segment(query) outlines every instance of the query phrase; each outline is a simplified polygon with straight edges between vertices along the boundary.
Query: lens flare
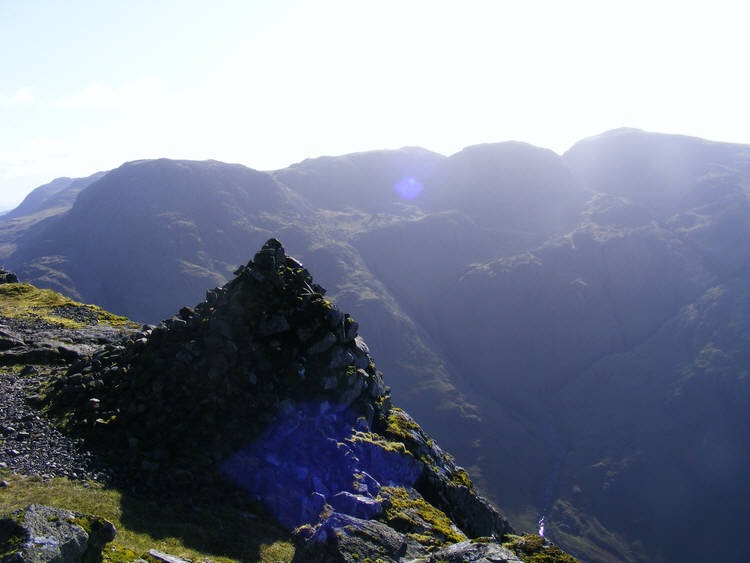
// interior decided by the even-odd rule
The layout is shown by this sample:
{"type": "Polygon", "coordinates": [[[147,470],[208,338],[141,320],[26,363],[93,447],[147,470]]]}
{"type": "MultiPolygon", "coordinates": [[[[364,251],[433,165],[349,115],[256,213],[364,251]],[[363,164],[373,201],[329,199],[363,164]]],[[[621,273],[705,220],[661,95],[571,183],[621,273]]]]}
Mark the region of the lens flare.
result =
{"type": "Polygon", "coordinates": [[[399,195],[402,198],[406,200],[413,200],[421,193],[424,188],[422,184],[419,181],[412,177],[405,177],[392,187],[399,195]]]}
{"type": "Polygon", "coordinates": [[[370,440],[362,440],[358,436],[371,432],[368,423],[361,415],[344,407],[323,402],[309,402],[291,405],[268,424],[266,430],[253,442],[234,454],[221,467],[223,473],[257,499],[262,501],[281,523],[291,529],[307,523],[316,524],[328,504],[338,512],[368,520],[379,508],[378,494],[382,485],[412,487],[421,474],[422,468],[416,460],[395,450],[389,450],[370,440]]]}

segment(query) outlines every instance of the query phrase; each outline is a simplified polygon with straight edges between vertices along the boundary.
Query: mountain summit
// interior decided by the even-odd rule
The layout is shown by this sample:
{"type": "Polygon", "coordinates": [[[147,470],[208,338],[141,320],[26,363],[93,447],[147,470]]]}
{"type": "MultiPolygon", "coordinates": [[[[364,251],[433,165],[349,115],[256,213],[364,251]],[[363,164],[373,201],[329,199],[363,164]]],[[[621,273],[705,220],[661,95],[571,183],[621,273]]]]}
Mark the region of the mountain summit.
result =
{"type": "MultiPolygon", "coordinates": [[[[65,421],[68,429],[101,448],[131,485],[164,495],[198,496],[208,494],[221,480],[263,502],[272,515],[294,534],[297,545],[296,561],[402,561],[407,559],[521,561],[524,544],[497,509],[476,493],[465,471],[422,430],[407,413],[391,405],[390,392],[358,332],[358,323],[325,298],[325,291],[296,259],[287,256],[280,242],[271,238],[228,284],[207,293],[206,300],[159,324],[131,336],[124,345],[110,345],[70,366],[66,374],[51,385],[44,400],[53,416],[65,421]]],[[[535,550],[568,561],[568,557],[539,539],[535,550]]]]}

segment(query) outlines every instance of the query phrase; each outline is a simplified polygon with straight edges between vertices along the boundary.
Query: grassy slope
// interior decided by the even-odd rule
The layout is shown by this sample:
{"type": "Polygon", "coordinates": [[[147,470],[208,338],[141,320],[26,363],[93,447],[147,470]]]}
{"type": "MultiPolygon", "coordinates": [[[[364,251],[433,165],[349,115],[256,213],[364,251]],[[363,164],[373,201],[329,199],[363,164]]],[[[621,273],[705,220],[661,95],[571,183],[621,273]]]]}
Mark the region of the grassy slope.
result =
{"type": "Polygon", "coordinates": [[[8,486],[0,489],[0,515],[33,504],[38,503],[102,517],[112,522],[117,530],[116,544],[140,555],[151,548],[193,560],[211,559],[217,563],[260,561],[264,562],[290,561],[295,551],[286,534],[274,526],[242,515],[233,510],[218,506],[205,508],[199,511],[184,507],[162,505],[93,483],[72,482],[62,477],[43,482],[40,478],[13,475],[8,470],[0,470],[0,478],[7,482],[8,486]]]}
{"type": "Polygon", "coordinates": [[[99,323],[114,326],[121,326],[132,324],[127,318],[110,313],[97,306],[82,304],[51,290],[45,289],[39,289],[29,284],[22,283],[0,284],[0,316],[11,318],[35,318],[68,328],[80,328],[84,326],[83,322],[60,316],[59,309],[79,308],[84,310],[99,323]]]}
{"type": "MultiPolygon", "coordinates": [[[[0,515],[37,503],[68,509],[105,518],[114,524],[118,532],[116,543],[123,548],[113,553],[112,560],[129,560],[151,548],[194,560],[210,559],[216,562],[290,561],[294,553],[288,534],[274,525],[267,523],[261,512],[254,518],[224,505],[202,506],[198,509],[188,505],[157,503],[119,490],[92,483],[73,482],[61,477],[46,481],[34,476],[16,475],[5,469],[0,469],[0,478],[9,485],[0,489],[0,515]]],[[[37,319],[67,328],[81,328],[85,323],[58,315],[60,309],[84,308],[88,318],[95,318],[97,322],[114,326],[133,324],[126,318],[111,314],[98,307],[79,303],[50,290],[38,289],[30,284],[0,284],[0,317],[37,319]]],[[[18,371],[19,365],[0,369],[18,371]]],[[[46,366],[37,366],[44,372],[46,366]]]]}

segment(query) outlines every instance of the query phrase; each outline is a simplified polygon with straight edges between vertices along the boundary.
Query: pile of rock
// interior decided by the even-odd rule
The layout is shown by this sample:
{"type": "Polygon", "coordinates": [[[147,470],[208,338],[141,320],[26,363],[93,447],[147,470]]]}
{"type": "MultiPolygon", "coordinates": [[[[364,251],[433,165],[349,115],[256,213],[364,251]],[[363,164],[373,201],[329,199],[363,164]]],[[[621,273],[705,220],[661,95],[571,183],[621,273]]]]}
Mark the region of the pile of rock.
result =
{"type": "Polygon", "coordinates": [[[12,272],[4,270],[5,269],[0,268],[0,284],[13,283],[18,283],[18,279],[16,275],[12,272]]]}
{"type": "Polygon", "coordinates": [[[195,468],[217,467],[224,460],[257,436],[277,413],[287,411],[291,403],[299,401],[327,402],[351,408],[372,423],[377,409],[388,405],[387,391],[362,339],[357,336],[357,323],[324,298],[324,289],[312,283],[312,277],[297,261],[286,256],[279,242],[271,239],[247,266],[241,267],[232,281],[207,293],[206,300],[192,309],[185,307],[175,317],[131,335],[125,342],[107,345],[87,358],[75,362],[50,390],[47,399],[54,413],[69,418],[70,428],[116,452],[117,459],[136,461],[145,470],[167,469],[178,482],[188,479],[195,468]]]}
{"type": "Polygon", "coordinates": [[[27,366],[19,373],[0,373],[0,468],[6,468],[18,474],[39,476],[45,479],[57,476],[73,479],[90,480],[105,482],[109,481],[109,472],[104,464],[86,448],[82,439],[69,436],[56,429],[33,405],[35,396],[27,397],[29,390],[39,385],[45,376],[38,372],[37,368],[27,366]]]}
{"type": "Polygon", "coordinates": [[[286,255],[281,244],[273,238],[226,285],[208,292],[205,301],[154,327],[148,327],[120,344],[109,344],[87,358],[76,361],[49,390],[46,399],[49,409],[72,429],[109,452],[111,459],[140,472],[140,480],[165,490],[188,491],[210,475],[226,477],[259,501],[287,528],[296,530],[298,561],[372,559],[398,561],[407,555],[420,556],[471,537],[501,537],[512,530],[505,519],[485,500],[477,496],[465,472],[423,432],[407,414],[391,406],[390,395],[353,320],[324,298],[325,292],[298,261],[286,255]]]}

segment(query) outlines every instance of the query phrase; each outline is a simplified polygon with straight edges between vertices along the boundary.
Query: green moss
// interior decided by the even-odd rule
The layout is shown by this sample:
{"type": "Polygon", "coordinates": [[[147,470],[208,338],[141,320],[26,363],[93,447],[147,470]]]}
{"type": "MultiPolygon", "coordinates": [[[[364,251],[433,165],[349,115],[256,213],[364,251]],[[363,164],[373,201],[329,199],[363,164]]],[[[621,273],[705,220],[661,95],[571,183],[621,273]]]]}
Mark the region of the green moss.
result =
{"type": "Polygon", "coordinates": [[[465,536],[454,528],[451,521],[445,513],[428,503],[415,492],[411,492],[401,487],[383,487],[378,498],[383,502],[384,510],[382,518],[387,524],[404,533],[429,549],[466,540],[465,536]]]}
{"type": "Polygon", "coordinates": [[[105,520],[94,516],[88,516],[84,515],[82,516],[68,519],[68,523],[80,526],[90,536],[98,532],[102,528],[106,526],[105,520]]]}
{"type": "Polygon", "coordinates": [[[420,429],[419,425],[405,417],[402,409],[395,407],[388,412],[386,432],[393,435],[409,440],[412,438],[408,430],[418,430],[420,429]]]}
{"type": "Polygon", "coordinates": [[[523,560],[528,563],[577,563],[577,560],[566,553],[556,546],[547,543],[544,538],[535,534],[528,534],[524,536],[509,535],[505,537],[506,541],[502,545],[506,548],[511,550],[523,560]]]}
{"type": "Polygon", "coordinates": [[[20,551],[28,539],[28,535],[20,526],[23,521],[25,510],[19,510],[5,517],[12,521],[7,529],[3,529],[3,537],[0,543],[0,558],[7,556],[20,551]]]}
{"type": "Polygon", "coordinates": [[[470,489],[473,487],[472,483],[468,476],[467,472],[463,469],[460,469],[451,476],[451,482],[457,485],[461,485],[465,486],[470,489]]]}
{"type": "Polygon", "coordinates": [[[358,431],[351,436],[345,439],[345,441],[353,445],[364,443],[368,443],[374,445],[387,451],[398,453],[404,455],[408,455],[413,457],[402,442],[398,442],[390,441],[377,434],[358,431]]]}
{"type": "Polygon", "coordinates": [[[98,323],[104,324],[115,327],[124,326],[135,326],[135,324],[126,317],[113,314],[97,306],[91,305],[84,305],[97,314],[98,323]]]}
{"type": "Polygon", "coordinates": [[[109,543],[102,549],[102,563],[129,563],[139,558],[138,554],[132,550],[115,543],[109,543]]]}
{"type": "Polygon", "coordinates": [[[10,535],[0,543],[0,558],[4,558],[20,551],[23,547],[28,539],[29,537],[14,533],[10,535]]]}
{"type": "Polygon", "coordinates": [[[85,324],[62,316],[55,313],[55,309],[61,307],[84,308],[94,315],[98,322],[114,326],[135,325],[126,318],[107,312],[96,306],[82,304],[49,289],[39,289],[30,284],[22,283],[0,285],[0,316],[12,318],[37,318],[50,323],[67,328],[81,328],[85,324]]]}

